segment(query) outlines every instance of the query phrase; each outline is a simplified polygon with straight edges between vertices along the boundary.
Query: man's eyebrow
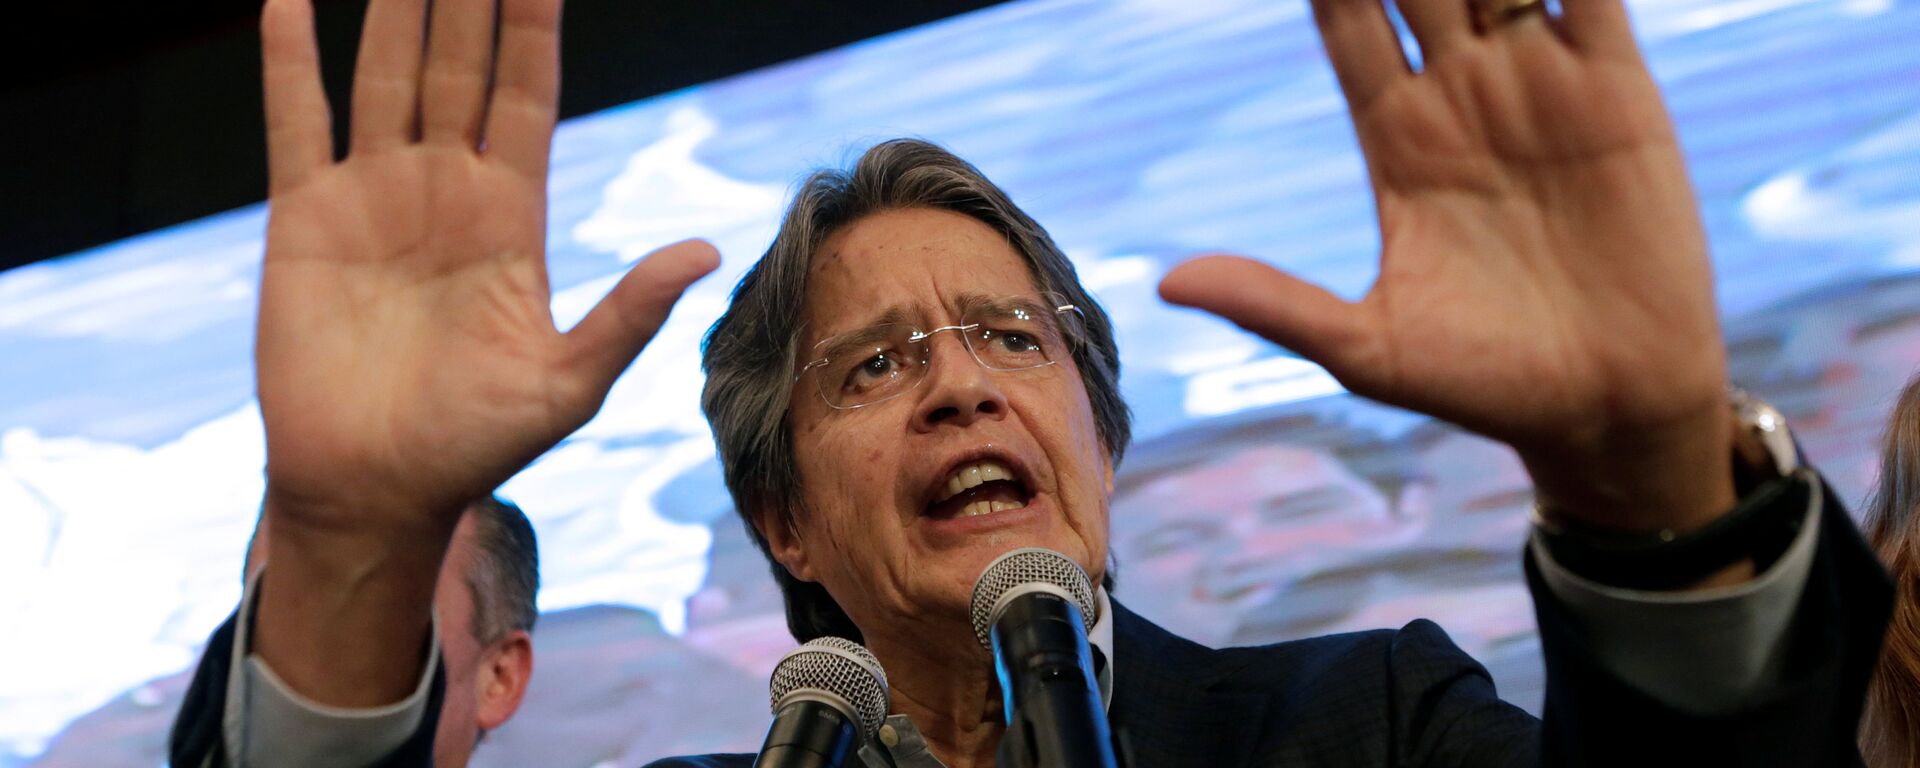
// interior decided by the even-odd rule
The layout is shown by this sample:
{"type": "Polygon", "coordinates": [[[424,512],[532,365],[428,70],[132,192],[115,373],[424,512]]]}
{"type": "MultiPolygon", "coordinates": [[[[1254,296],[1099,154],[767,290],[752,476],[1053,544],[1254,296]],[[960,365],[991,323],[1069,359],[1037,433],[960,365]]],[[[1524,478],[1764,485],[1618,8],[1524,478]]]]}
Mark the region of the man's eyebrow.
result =
{"type": "Polygon", "coordinates": [[[1035,297],[1025,295],[991,296],[975,293],[964,293],[957,297],[956,304],[962,316],[977,311],[984,310],[996,316],[1009,316],[1016,310],[1024,310],[1044,317],[1056,311],[1056,307],[1048,305],[1035,297]]]}
{"type": "MultiPolygon", "coordinates": [[[[878,325],[903,323],[907,321],[909,313],[905,306],[896,304],[868,317],[860,323],[849,328],[822,337],[811,344],[809,348],[816,348],[827,341],[851,334],[869,330],[878,325]]],[[[858,342],[870,340],[865,338],[845,338],[835,347],[844,347],[846,342],[858,342]]],[[[873,335],[862,332],[863,337],[873,335]]]]}
{"type": "Polygon", "coordinates": [[[996,296],[971,292],[958,294],[955,300],[956,308],[963,317],[974,311],[984,310],[1003,315],[1014,309],[1026,309],[1037,312],[1049,310],[1052,308],[1039,306],[1032,298],[1024,295],[996,296]]]}
{"type": "Polygon", "coordinates": [[[888,335],[882,327],[885,323],[869,325],[831,337],[816,344],[817,353],[824,358],[833,358],[860,347],[870,346],[888,335]]]}
{"type": "Polygon", "coordinates": [[[871,316],[858,327],[865,328],[885,324],[892,324],[908,322],[909,312],[904,305],[896,304],[888,307],[879,313],[871,316]]]}

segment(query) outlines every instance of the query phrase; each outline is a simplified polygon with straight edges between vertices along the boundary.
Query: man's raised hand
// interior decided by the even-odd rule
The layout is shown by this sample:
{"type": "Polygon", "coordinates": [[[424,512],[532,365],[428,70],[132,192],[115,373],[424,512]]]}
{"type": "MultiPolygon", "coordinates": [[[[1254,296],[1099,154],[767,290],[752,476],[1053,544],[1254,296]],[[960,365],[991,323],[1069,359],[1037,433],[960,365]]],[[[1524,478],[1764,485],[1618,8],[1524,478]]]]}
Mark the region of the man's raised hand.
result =
{"type": "Polygon", "coordinates": [[[272,186],[257,350],[260,398],[267,428],[271,500],[303,515],[343,515],[406,527],[450,527],[467,501],[490,490],[592,416],[615,378],[654,334],[683,288],[712,269],[718,256],[703,242],[674,245],[645,259],[576,329],[562,335],[553,324],[545,262],[547,161],[557,104],[559,0],[506,0],[500,4],[498,59],[494,50],[495,0],[436,0],[429,23],[424,0],[374,0],[369,10],[354,84],[350,152],[335,163],[307,0],[270,0],[262,18],[272,186]]]}
{"type": "Polygon", "coordinates": [[[563,335],[553,324],[545,259],[547,166],[557,107],[560,0],[498,0],[469,0],[433,0],[394,0],[373,0],[367,14],[353,91],[349,154],[335,162],[308,0],[267,0],[262,23],[271,191],[256,352],[259,396],[267,435],[267,514],[273,521],[256,648],[295,689],[323,703],[350,706],[392,702],[415,680],[435,576],[460,511],[591,418],[614,381],[657,331],[682,291],[718,263],[712,247],[695,240],[668,247],[642,260],[578,326],[563,335]]]}
{"type": "Polygon", "coordinates": [[[1564,0],[1565,16],[1550,19],[1542,6],[1482,25],[1467,0],[1403,0],[1397,4],[1422,50],[1423,71],[1410,67],[1380,0],[1313,0],[1316,22],[1351,111],[1376,199],[1382,244],[1378,279],[1365,298],[1352,303],[1257,262],[1229,257],[1202,258],[1173,270],[1161,287],[1168,300],[1212,311],[1321,364],[1354,392],[1449,420],[1514,445],[1526,461],[1543,497],[1590,524],[1623,528],[1692,527],[1728,508],[1732,500],[1724,363],[1704,234],[1670,121],[1633,38],[1622,0],[1564,0]]]}

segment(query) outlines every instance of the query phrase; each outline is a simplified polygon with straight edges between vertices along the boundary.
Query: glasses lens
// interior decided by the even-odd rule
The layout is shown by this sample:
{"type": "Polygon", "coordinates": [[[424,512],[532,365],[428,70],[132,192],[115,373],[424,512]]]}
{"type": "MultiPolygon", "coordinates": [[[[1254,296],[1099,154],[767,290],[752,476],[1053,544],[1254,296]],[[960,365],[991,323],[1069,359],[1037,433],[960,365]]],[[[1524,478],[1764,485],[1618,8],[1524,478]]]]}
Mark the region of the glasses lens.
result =
{"type": "Polygon", "coordinates": [[[913,329],[907,325],[889,324],[867,328],[827,340],[821,344],[821,358],[826,361],[814,371],[819,390],[829,404],[839,408],[851,408],[885,399],[911,387],[924,372],[923,343],[912,341],[913,329]]]}
{"type": "Polygon", "coordinates": [[[814,360],[801,374],[813,376],[823,400],[837,409],[855,408],[889,399],[912,388],[925,378],[929,359],[929,337],[945,331],[960,331],[975,359],[990,370],[1013,371],[1040,368],[1070,357],[1081,336],[1079,310],[1053,294],[1006,298],[973,305],[956,326],[947,326],[924,333],[907,324],[883,324],[839,335],[816,344],[814,360]]]}
{"type": "Polygon", "coordinates": [[[1075,311],[1044,295],[1037,297],[1018,297],[977,305],[963,319],[963,324],[972,328],[968,331],[969,346],[979,361],[988,368],[999,370],[1024,370],[1049,365],[1071,354],[1068,341],[1070,329],[1062,320],[1075,311]]]}

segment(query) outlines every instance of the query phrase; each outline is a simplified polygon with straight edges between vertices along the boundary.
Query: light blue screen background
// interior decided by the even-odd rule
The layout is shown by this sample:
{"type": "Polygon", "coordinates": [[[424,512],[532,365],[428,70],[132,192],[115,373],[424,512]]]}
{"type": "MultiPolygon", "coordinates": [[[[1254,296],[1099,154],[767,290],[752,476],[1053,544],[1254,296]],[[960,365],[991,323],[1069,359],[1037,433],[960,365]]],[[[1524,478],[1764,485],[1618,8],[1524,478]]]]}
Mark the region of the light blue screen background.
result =
{"type": "MultiPolygon", "coordinates": [[[[1208,643],[1245,643],[1433,617],[1491,668],[1505,696],[1537,711],[1541,681],[1530,610],[1517,570],[1526,480],[1503,450],[1426,419],[1347,397],[1321,370],[1210,318],[1161,305],[1152,290],[1169,265],[1198,250],[1256,255],[1354,297],[1373,279],[1377,234],[1361,160],[1304,2],[1028,0],[566,122],[554,144],[549,245],[556,318],[570,326],[640,254],[686,236],[711,238],[727,258],[721,272],[695,288],[595,420],[504,486],[537,523],[544,569],[536,678],[524,712],[480,749],[479,764],[630,765],[673,752],[752,748],[763,734],[765,672],[790,645],[765,568],[733,520],[698,401],[697,343],[740,274],[766,246],[788,190],[811,167],[843,163],[872,141],[905,134],[936,140],[976,163],[1051,231],[1117,321],[1138,445],[1123,470],[1113,520],[1125,602],[1208,643]],[[1204,530],[1164,512],[1198,507],[1246,525],[1204,530]]],[[[261,495],[262,435],[252,394],[250,347],[265,209],[254,206],[0,275],[0,765],[154,765],[200,644],[237,602],[241,556],[261,495]]],[[[1872,481],[1872,444],[1890,394],[1920,359],[1920,45],[1920,6],[1912,0],[1642,0],[1630,6],[1679,128],[1710,231],[1736,376],[1788,408],[1813,456],[1856,504],[1872,481]]]]}

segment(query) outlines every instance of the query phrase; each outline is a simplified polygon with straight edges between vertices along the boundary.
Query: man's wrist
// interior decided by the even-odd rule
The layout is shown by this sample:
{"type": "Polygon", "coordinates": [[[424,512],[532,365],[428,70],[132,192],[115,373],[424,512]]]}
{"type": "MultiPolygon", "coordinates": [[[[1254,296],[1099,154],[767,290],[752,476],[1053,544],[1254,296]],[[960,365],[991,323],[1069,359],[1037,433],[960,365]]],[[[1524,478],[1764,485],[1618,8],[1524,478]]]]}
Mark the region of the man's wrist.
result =
{"type": "Polygon", "coordinates": [[[368,707],[391,703],[405,696],[418,673],[419,650],[428,642],[432,600],[441,565],[451,540],[451,531],[399,531],[371,525],[347,525],[325,518],[279,515],[269,506],[266,531],[268,577],[262,579],[253,648],[292,689],[314,701],[333,707],[368,707]]]}
{"type": "Polygon", "coordinates": [[[1696,524],[1697,517],[1647,515],[1641,520],[1666,521],[1656,526],[1594,525],[1589,518],[1554,508],[1545,493],[1534,510],[1536,536],[1551,555],[1570,571],[1604,584],[1639,589],[1689,589],[1736,584],[1753,578],[1781,554],[1799,531],[1810,481],[1800,465],[1783,417],[1773,407],[1736,389],[1730,391],[1728,439],[1720,455],[1721,471],[1701,474],[1714,486],[1728,489],[1738,497],[1696,524]]]}
{"type": "Polygon", "coordinates": [[[372,549],[384,542],[398,540],[428,540],[443,536],[450,540],[452,532],[464,510],[466,502],[431,503],[421,498],[365,488],[356,491],[320,494],[290,490],[269,478],[262,504],[263,517],[274,521],[274,527],[322,538],[335,543],[357,543],[372,549]]]}
{"type": "Polygon", "coordinates": [[[1623,534],[1573,528],[1536,520],[1535,538],[1556,563],[1569,572],[1596,583],[1612,587],[1645,591],[1687,590],[1732,585],[1750,580],[1779,560],[1801,531],[1812,495],[1812,484],[1805,471],[1779,478],[1744,496],[1732,510],[1701,529],[1678,535],[1623,534]]]}
{"type": "Polygon", "coordinates": [[[1682,534],[1705,527],[1732,509],[1738,497],[1730,458],[1733,448],[1734,421],[1731,412],[1723,406],[1663,429],[1617,433],[1593,445],[1557,446],[1521,452],[1521,457],[1535,483],[1537,507],[1543,520],[1582,528],[1624,534],[1682,534]]]}

